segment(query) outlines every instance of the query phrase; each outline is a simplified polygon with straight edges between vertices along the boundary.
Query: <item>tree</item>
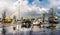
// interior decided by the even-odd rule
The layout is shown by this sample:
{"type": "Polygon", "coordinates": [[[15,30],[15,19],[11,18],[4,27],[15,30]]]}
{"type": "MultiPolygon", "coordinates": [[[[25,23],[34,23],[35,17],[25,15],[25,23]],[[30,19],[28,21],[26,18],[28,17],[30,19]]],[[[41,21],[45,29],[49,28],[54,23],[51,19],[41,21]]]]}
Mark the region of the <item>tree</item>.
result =
{"type": "Polygon", "coordinates": [[[3,18],[2,22],[5,22],[6,15],[6,11],[4,11],[4,13],[2,15],[2,20],[3,18]]]}
{"type": "Polygon", "coordinates": [[[42,19],[43,23],[45,19],[45,14],[43,12],[42,19]]]}
{"type": "Polygon", "coordinates": [[[13,24],[17,23],[16,22],[16,16],[13,16],[13,24]]]}
{"type": "Polygon", "coordinates": [[[5,22],[6,15],[6,11],[5,10],[2,14],[2,19],[3,29],[2,34],[5,35],[6,35],[6,32],[4,24],[5,22]]]}
{"type": "Polygon", "coordinates": [[[49,12],[50,16],[54,18],[55,14],[55,13],[52,7],[49,12]]]}

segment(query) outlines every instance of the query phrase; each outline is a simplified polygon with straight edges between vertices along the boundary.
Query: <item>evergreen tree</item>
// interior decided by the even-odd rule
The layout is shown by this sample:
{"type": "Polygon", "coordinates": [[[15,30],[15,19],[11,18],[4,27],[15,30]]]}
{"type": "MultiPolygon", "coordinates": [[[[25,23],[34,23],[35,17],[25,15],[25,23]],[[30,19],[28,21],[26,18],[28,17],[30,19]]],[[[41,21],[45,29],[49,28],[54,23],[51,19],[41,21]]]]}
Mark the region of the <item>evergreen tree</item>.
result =
{"type": "Polygon", "coordinates": [[[1,21],[5,22],[6,15],[6,11],[4,11],[3,15],[2,13],[2,18],[3,20],[1,21]]]}

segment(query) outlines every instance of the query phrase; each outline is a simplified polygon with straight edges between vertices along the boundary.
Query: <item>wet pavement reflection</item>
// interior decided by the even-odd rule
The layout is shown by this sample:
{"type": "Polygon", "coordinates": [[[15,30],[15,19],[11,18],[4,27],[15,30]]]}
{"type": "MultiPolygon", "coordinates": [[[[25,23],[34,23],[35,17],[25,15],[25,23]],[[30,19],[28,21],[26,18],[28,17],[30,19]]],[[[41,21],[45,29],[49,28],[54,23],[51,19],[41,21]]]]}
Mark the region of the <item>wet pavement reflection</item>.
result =
{"type": "Polygon", "coordinates": [[[56,30],[58,31],[52,31],[54,30],[48,31],[44,30],[46,31],[33,31],[27,30],[29,31],[23,31],[12,33],[6,33],[6,35],[59,35],[60,33],[60,31],[56,30]]]}
{"type": "MultiPolygon", "coordinates": [[[[37,29],[29,28],[19,28],[19,30],[15,29],[17,30],[13,30],[13,27],[6,27],[6,35],[60,35],[60,29],[54,29],[42,28],[37,29]]],[[[0,28],[0,35],[2,35],[2,28],[0,28]]]]}

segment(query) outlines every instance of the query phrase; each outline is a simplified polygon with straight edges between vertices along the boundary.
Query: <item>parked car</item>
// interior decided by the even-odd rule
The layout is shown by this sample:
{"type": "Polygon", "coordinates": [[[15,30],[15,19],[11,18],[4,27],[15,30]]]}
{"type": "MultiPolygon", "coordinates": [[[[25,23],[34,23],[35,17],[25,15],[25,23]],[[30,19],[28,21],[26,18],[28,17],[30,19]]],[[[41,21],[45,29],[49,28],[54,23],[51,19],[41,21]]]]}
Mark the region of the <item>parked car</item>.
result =
{"type": "Polygon", "coordinates": [[[22,22],[22,26],[20,27],[30,28],[31,26],[31,21],[27,20],[23,20],[22,22]]]}

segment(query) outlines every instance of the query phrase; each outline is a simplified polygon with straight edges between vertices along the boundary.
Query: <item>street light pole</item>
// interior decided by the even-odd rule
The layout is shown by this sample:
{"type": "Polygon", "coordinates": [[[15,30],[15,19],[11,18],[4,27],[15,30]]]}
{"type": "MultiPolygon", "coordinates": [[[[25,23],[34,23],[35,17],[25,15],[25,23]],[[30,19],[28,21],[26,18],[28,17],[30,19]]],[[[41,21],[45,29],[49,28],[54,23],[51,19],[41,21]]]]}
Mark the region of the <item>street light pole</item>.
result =
{"type": "Polygon", "coordinates": [[[19,21],[17,25],[18,30],[18,34],[16,35],[19,35],[19,28],[20,16],[20,1],[18,1],[18,19],[19,21]]]}
{"type": "Polygon", "coordinates": [[[18,17],[19,15],[18,19],[20,20],[20,1],[18,1],[18,5],[19,3],[18,8],[18,17]]]}

